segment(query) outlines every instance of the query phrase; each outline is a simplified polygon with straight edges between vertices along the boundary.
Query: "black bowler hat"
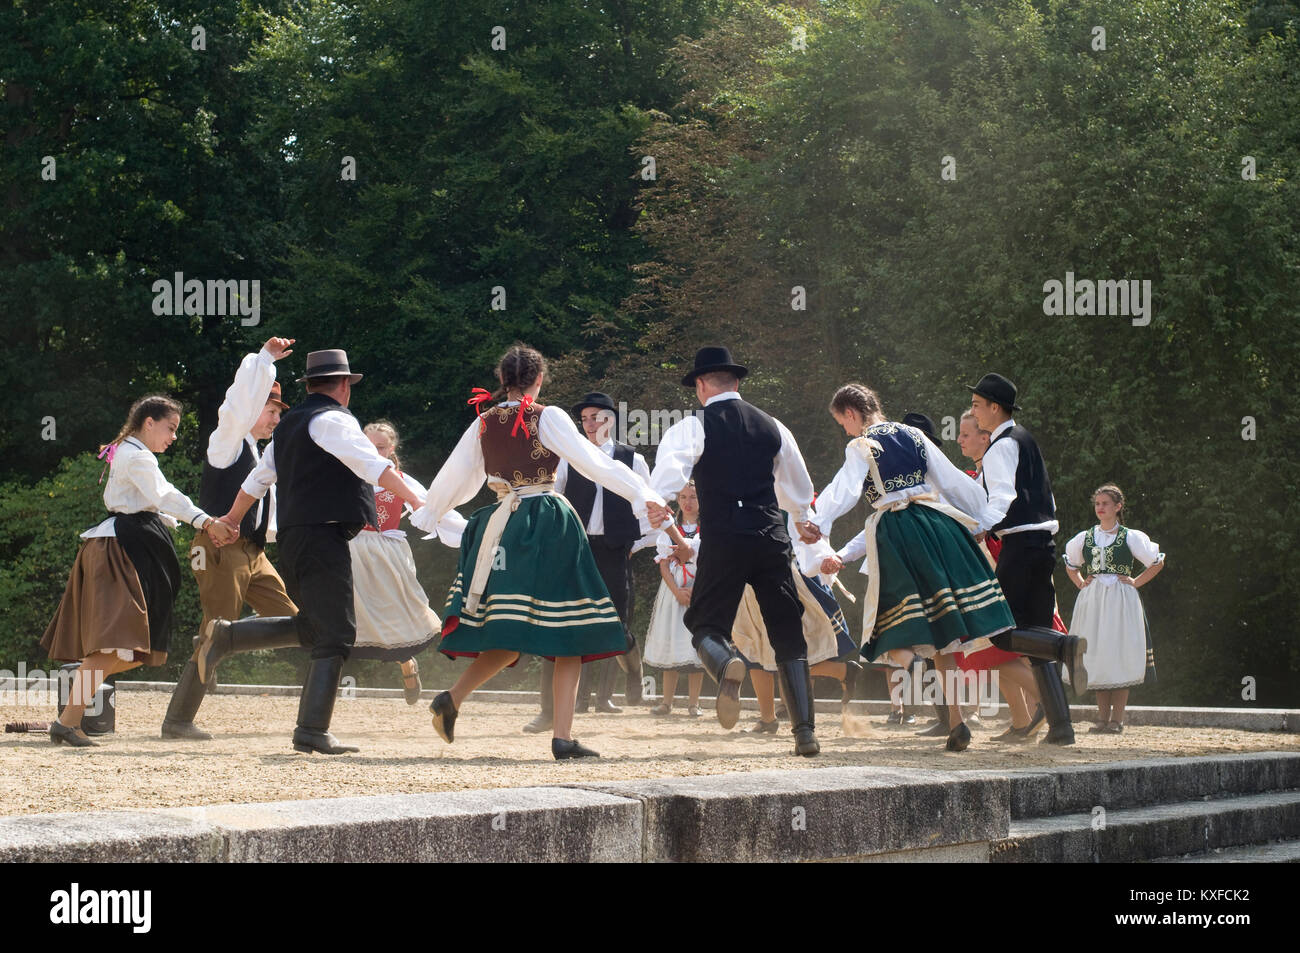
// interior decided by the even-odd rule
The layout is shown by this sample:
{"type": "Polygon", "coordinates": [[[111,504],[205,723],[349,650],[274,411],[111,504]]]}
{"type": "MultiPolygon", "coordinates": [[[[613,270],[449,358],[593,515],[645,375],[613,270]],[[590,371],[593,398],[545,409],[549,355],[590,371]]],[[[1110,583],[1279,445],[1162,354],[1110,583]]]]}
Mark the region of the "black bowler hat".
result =
{"type": "Polygon", "coordinates": [[[990,373],[983,376],[977,385],[968,387],[972,392],[1009,410],[1020,410],[1020,406],[1015,403],[1017,396],[1017,388],[1011,381],[996,373],[990,373]]]}
{"type": "Polygon", "coordinates": [[[749,372],[746,367],[733,362],[729,350],[724,347],[703,347],[698,350],[695,356],[693,369],[682,378],[681,385],[691,388],[700,374],[718,371],[724,371],[732,374],[738,378],[742,378],[749,372]]]}
{"type": "Polygon", "coordinates": [[[304,382],[310,378],[344,376],[348,376],[351,384],[359,382],[364,375],[351,372],[345,349],[329,349],[310,352],[307,357],[305,372],[303,378],[298,378],[296,382],[304,382]]]}
{"type": "Polygon", "coordinates": [[[580,416],[582,410],[588,407],[594,407],[611,411],[617,413],[617,409],[612,399],[609,395],[599,392],[589,392],[582,400],[571,407],[571,413],[576,416],[580,416]]]}
{"type": "Polygon", "coordinates": [[[937,446],[941,448],[944,442],[938,435],[934,423],[927,415],[909,412],[903,415],[902,423],[915,428],[923,432],[927,438],[937,446]]]}

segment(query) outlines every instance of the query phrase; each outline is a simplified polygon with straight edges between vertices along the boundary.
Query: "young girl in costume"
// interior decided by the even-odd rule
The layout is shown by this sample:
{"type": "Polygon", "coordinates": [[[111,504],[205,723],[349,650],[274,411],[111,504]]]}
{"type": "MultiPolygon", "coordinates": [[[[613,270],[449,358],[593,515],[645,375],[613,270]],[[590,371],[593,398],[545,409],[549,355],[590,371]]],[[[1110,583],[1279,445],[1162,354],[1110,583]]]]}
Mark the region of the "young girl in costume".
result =
{"type": "MultiPolygon", "coordinates": [[[[863,532],[823,564],[823,572],[838,572],[844,561],[865,556],[868,590],[864,601],[863,656],[871,660],[893,651],[899,664],[908,664],[911,653],[934,658],[947,683],[956,677],[955,654],[984,647],[989,636],[1014,628],[1014,620],[994,573],[972,536],[985,502],[984,491],[928,442],[920,430],[887,420],[875,393],[859,383],[841,386],[832,399],[829,412],[851,438],[843,466],[828,489],[818,496],[809,530],[828,537],[834,520],[852,509],[862,494],[872,509],[863,532]]],[[[953,696],[948,698],[948,750],[965,750],[972,737],[953,696]]]]}
{"type": "Polygon", "coordinates": [[[1137,591],[1164,568],[1165,556],[1145,533],[1125,526],[1120,522],[1125,496],[1115,484],[1106,484],[1094,491],[1092,501],[1099,524],[1073,537],[1066,545],[1065,559],[1069,576],[1080,592],[1075,604],[1070,633],[1089,639],[1084,661],[1089,671],[1089,687],[1097,691],[1098,720],[1091,733],[1121,733],[1130,688],[1154,677],[1154,664],[1146,616],[1137,591]],[[1135,562],[1147,567],[1134,579],[1133,574],[1135,562]]]}
{"type": "MultiPolygon", "coordinates": [[[[656,598],[646,639],[644,657],[645,665],[663,671],[663,690],[661,703],[652,710],[652,714],[664,716],[671,712],[679,673],[687,672],[689,694],[687,711],[692,718],[701,716],[699,700],[704,674],[683,619],[690,597],[696,569],[695,559],[684,565],[672,559],[672,547],[665,545],[656,557],[662,579],[656,598]]],[[[699,508],[698,497],[693,482],[688,482],[678,495],[680,509],[679,530],[689,541],[698,535],[699,508]]]]}
{"type": "MultiPolygon", "coordinates": [[[[398,661],[402,670],[406,704],[414,705],[420,698],[421,686],[415,657],[435,640],[442,626],[417,578],[415,563],[405,532],[398,527],[405,504],[390,491],[374,486],[378,526],[368,526],[348,543],[351,551],[357,635],[349,658],[398,661]]],[[[402,470],[397,456],[398,436],[394,427],[386,421],[376,421],[362,428],[380,455],[392,461],[395,471],[413,491],[423,497],[425,488],[402,470]]]]}
{"type": "Polygon", "coordinates": [[[80,661],[66,706],[49,730],[51,741],[77,747],[94,746],[79,726],[86,707],[106,678],[141,665],[159,666],[165,662],[172,629],[172,612],[182,578],[170,530],[180,522],[208,532],[219,544],[232,541],[238,533],[200,509],[164,477],[155,458],[175,441],[183,406],[167,396],[151,395],[136,401],[116,439],[101,448],[100,456],[109,462],[103,502],[110,515],[85,532],[62,599],[40,642],[50,658],[61,661],[80,661]]]}
{"type": "MultiPolygon", "coordinates": [[[[572,738],[572,723],[581,663],[626,652],[626,633],[596,567],[583,525],[565,498],[554,492],[555,470],[561,459],[588,478],[630,501],[638,518],[647,514],[647,502],[666,507],[666,501],[628,468],[605,456],[578,430],[566,410],[536,403],[547,368],[540,352],[517,344],[503,355],[496,372],[505,401],[483,412],[468,428],[430,486],[425,505],[412,517],[412,524],[428,532],[456,506],[473,499],[487,479],[499,500],[472,513],[462,533],[458,571],[447,600],[440,649],[448,657],[466,656],[475,659],[452,688],[435,696],[431,708],[435,730],[448,744],[454,740],[454,724],[471,692],[526,653],[555,659],[552,754],[557,759],[599,756],[572,738]]],[[[479,388],[471,402],[481,407],[493,397],[479,388]]]]}

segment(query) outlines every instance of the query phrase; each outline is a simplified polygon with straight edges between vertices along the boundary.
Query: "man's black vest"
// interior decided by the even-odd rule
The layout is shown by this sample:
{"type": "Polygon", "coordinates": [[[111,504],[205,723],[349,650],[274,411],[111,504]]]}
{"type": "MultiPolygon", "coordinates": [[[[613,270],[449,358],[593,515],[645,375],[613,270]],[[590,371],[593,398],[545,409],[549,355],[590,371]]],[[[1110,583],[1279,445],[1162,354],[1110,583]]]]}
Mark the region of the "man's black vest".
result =
{"type": "Polygon", "coordinates": [[[700,502],[700,534],[705,540],[714,534],[767,536],[777,541],[790,542],[774,488],[774,462],[780,451],[782,438],[775,421],[766,413],[740,399],[726,399],[705,406],[699,415],[704,431],[704,449],[692,472],[700,502]]]}
{"type": "MultiPolygon", "coordinates": [[[[1044,460],[1033,436],[1024,427],[1013,425],[995,438],[990,445],[1008,437],[1017,443],[1019,452],[1015,481],[1016,496],[1002,521],[992,528],[995,533],[1003,529],[1049,522],[1055,519],[1054,500],[1044,460]]],[[[987,493],[987,480],[981,479],[987,493]]]]}
{"type": "MultiPolygon", "coordinates": [[[[631,504],[619,495],[606,489],[603,496],[604,539],[613,544],[631,544],[641,536],[640,524],[633,511],[631,504]]],[[[568,471],[564,493],[582,520],[584,527],[590,522],[596,493],[596,485],[570,465],[568,471]]],[[[632,469],[636,451],[630,446],[615,442],[613,460],[632,469]]]]}
{"type": "Polygon", "coordinates": [[[331,397],[313,392],[285,414],[275,429],[273,453],[278,485],[278,528],[283,529],[295,526],[335,522],[360,526],[367,524],[377,525],[374,493],[370,484],[356,475],[341,461],[315,443],[310,437],[309,426],[314,416],[332,410],[351,415],[349,411],[331,397]]]}
{"type": "MultiPolygon", "coordinates": [[[[205,459],[202,470],[199,498],[199,505],[207,514],[218,517],[229,511],[243,482],[256,466],[253,451],[245,439],[239,457],[229,467],[221,468],[213,466],[205,459]]],[[[265,547],[272,496],[276,489],[272,487],[260,503],[261,514],[258,520],[258,506],[251,507],[240,522],[240,537],[255,543],[260,549],[265,547]]]]}

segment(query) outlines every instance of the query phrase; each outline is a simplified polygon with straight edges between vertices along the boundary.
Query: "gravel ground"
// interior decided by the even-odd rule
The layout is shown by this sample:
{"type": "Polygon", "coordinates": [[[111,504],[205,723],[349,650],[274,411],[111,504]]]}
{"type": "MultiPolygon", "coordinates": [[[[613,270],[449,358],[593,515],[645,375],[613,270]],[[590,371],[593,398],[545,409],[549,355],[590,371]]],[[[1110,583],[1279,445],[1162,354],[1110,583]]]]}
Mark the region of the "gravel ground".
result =
{"type": "MultiPolygon", "coordinates": [[[[696,720],[679,709],[667,717],[652,716],[648,708],[628,709],[619,715],[576,715],[574,734],[604,757],[560,764],[551,759],[548,736],[526,735],[519,730],[537,711],[529,705],[469,701],[456,724],[456,744],[446,746],[433,731],[425,702],[409,708],[400,698],[339,700],[332,730],[343,741],[360,745],[362,753],[335,757],[296,754],[289,745],[298,703],[295,697],[216,695],[206,698],[197,722],[216,736],[210,743],[161,740],[158,731],[169,696],[160,692],[131,692],[118,694],[117,731],[92,750],[52,745],[45,734],[0,734],[0,815],[195,805],[543,785],[561,783],[718,774],[764,769],[854,766],[905,766],[948,769],[1005,769],[1157,757],[1300,750],[1300,738],[1292,734],[1164,727],[1128,727],[1122,735],[1091,735],[1079,725],[1077,745],[1064,749],[1045,745],[1007,746],[989,740],[1006,726],[1005,720],[974,732],[973,746],[964,753],[946,753],[942,739],[917,738],[915,728],[885,727],[876,715],[845,726],[838,715],[818,714],[819,758],[794,758],[787,724],[778,736],[745,734],[756,714],[745,711],[737,731],[723,732],[709,708],[696,720]]],[[[3,722],[50,719],[50,710],[7,706],[0,709],[3,722]]]]}

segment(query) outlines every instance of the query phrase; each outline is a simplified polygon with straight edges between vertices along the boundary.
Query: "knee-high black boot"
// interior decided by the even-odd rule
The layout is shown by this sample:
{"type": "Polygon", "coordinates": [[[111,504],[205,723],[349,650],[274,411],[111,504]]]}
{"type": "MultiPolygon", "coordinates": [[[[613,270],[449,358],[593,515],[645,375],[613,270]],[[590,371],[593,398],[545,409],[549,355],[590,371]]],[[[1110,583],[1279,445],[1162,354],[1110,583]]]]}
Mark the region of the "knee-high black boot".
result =
{"type": "Polygon", "coordinates": [[[1072,688],[1077,696],[1082,696],[1088,689],[1088,674],[1084,664],[1084,654],[1087,648],[1087,639],[1063,634],[1051,629],[1038,626],[1028,626],[1001,633],[991,639],[994,644],[1006,650],[1019,653],[1034,659],[1041,659],[1064,663],[1069,673],[1072,688]]]}
{"type": "Polygon", "coordinates": [[[626,703],[633,706],[642,704],[643,698],[643,669],[641,652],[639,647],[634,640],[631,646],[625,655],[619,657],[626,675],[625,695],[626,703]]]}
{"type": "Polygon", "coordinates": [[[301,645],[296,617],[253,617],[234,622],[218,619],[210,621],[193,656],[199,679],[205,683],[210,682],[219,662],[227,656],[261,649],[295,647],[301,645]]]}
{"type": "Polygon", "coordinates": [[[720,725],[727,729],[733,728],[739,718],[740,706],[739,692],[746,673],[745,663],[729,639],[709,632],[698,639],[696,651],[706,672],[719,685],[715,710],[720,725]]]}
{"type": "Polygon", "coordinates": [[[312,660],[300,701],[297,725],[293,735],[293,750],[305,753],[316,752],[327,754],[337,754],[360,751],[358,747],[343,745],[330,733],[329,729],[344,662],[341,657],[335,657],[312,660]]]}
{"type": "Polygon", "coordinates": [[[814,700],[810,667],[806,659],[795,659],[778,664],[779,677],[789,713],[795,740],[795,755],[812,756],[819,753],[820,747],[815,734],[814,700]]]}
{"type": "Polygon", "coordinates": [[[1045,660],[1033,659],[1031,664],[1041,703],[1050,729],[1043,741],[1051,744],[1070,745],[1076,741],[1063,685],[1054,662],[1045,660]]]}
{"type": "Polygon", "coordinates": [[[172,694],[161,730],[161,737],[171,739],[196,740],[211,740],[211,734],[201,730],[192,722],[203,700],[205,693],[205,686],[199,679],[195,661],[191,659],[187,663],[172,694]]]}

